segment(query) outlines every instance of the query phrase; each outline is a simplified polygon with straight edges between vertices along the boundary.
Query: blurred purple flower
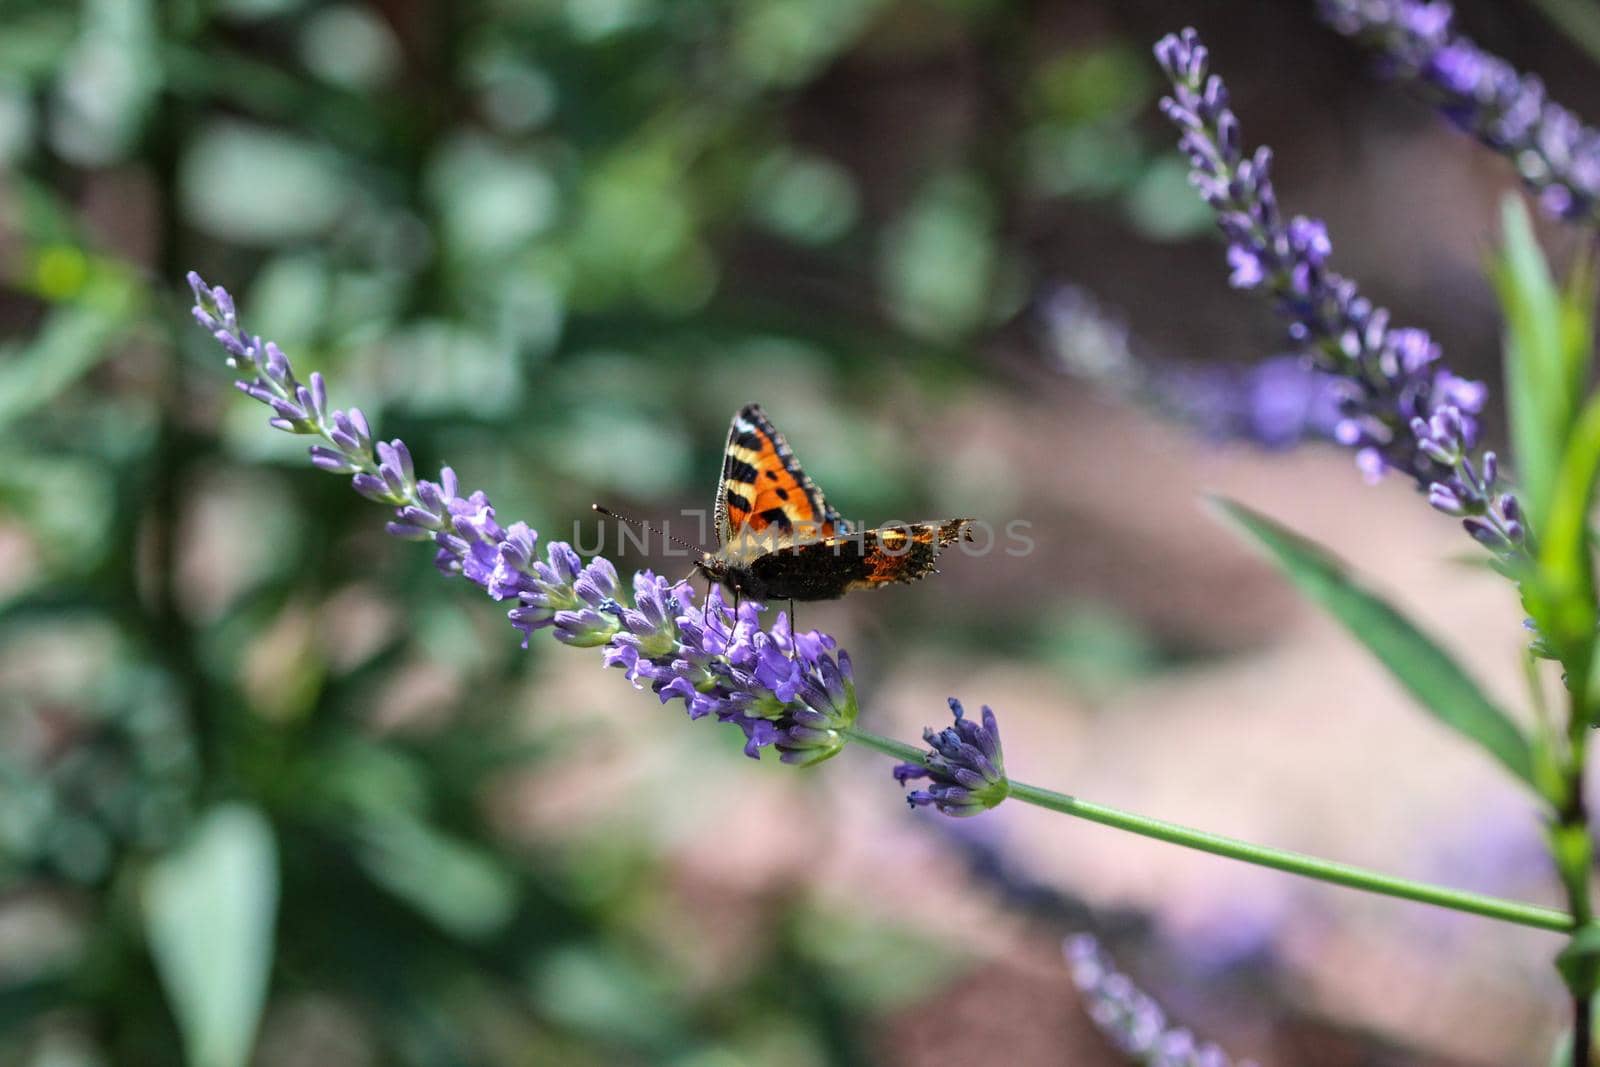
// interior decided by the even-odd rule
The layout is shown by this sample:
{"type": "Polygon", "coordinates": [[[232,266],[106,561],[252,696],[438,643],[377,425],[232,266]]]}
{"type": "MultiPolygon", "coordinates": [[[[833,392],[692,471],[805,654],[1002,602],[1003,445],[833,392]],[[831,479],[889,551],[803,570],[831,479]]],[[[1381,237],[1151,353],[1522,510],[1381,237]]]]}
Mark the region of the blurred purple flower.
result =
{"type": "Polygon", "coordinates": [[[1005,775],[1001,745],[996,718],[988,706],[981,708],[982,725],[964,717],[964,709],[958,699],[950,698],[949,704],[955,720],[954,725],[937,732],[925,727],[923,735],[931,750],[923,763],[902,763],[893,768],[892,774],[901,784],[914,779],[927,778],[931,780],[927,788],[914,790],[906,795],[909,806],[934,806],[944,814],[959,817],[973,816],[997,806],[1009,793],[1009,783],[1005,775]]]}
{"type": "Polygon", "coordinates": [[[1582,123],[1571,111],[1548,99],[1540,78],[1518,73],[1508,62],[1479,48],[1473,41],[1455,31],[1452,5],[1436,0],[1318,0],[1322,17],[1338,32],[1377,52],[1386,75],[1411,84],[1455,125],[1508,158],[1548,214],[1564,220],[1594,222],[1600,214],[1600,132],[1582,123]]]}
{"type": "Polygon", "coordinates": [[[471,580],[495,599],[515,601],[507,616],[527,639],[547,627],[560,642],[581,647],[603,647],[603,664],[621,668],[636,686],[650,685],[664,703],[681,698],[692,719],[711,714],[742,729],[750,757],[771,746],[785,763],[811,764],[842,750],[859,711],[849,659],[830,636],[815,631],[796,635],[781,612],[770,632],[761,628],[758,615],[765,608],[748,602],[732,610],[716,587],[699,607],[692,587],[641,570],[625,591],[613,564],[597,556],[586,565],[568,543],[552,541],[539,559],[536,532],[521,522],[502,527],[487,496],[480,490],[462,498],[454,471],[444,467],[437,482],[417,479],[411,454],[402,441],[374,442],[366,417],[357,409],[329,410],[322,376],[313,373],[303,386],[280,348],[240,330],[231,295],[190,272],[195,317],[228,352],[228,364],[243,375],[239,389],[272,409],[271,425],[287,432],[323,438],[309,450],[315,467],[349,476],[361,496],[396,508],[387,532],[402,539],[434,541],[439,570],[471,580]]]}
{"type": "Polygon", "coordinates": [[[1339,379],[1310,365],[1302,355],[1275,356],[1257,364],[1168,365],[1147,384],[1153,403],[1214,441],[1246,440],[1270,449],[1289,448],[1308,439],[1332,440],[1342,415],[1339,379]]]}
{"type": "Polygon", "coordinates": [[[1075,285],[1058,285],[1049,291],[1039,306],[1048,345],[1065,370],[1123,398],[1190,427],[1211,441],[1222,442],[1244,441],[1270,449],[1286,449],[1307,440],[1332,440],[1341,416],[1341,379],[1313,366],[1303,354],[1278,355],[1256,364],[1234,363],[1193,364],[1142,358],[1134,354],[1128,326],[1102,309],[1092,294],[1075,285]]]}
{"type": "Polygon", "coordinates": [[[1358,466],[1370,480],[1391,469],[1409,475],[1437,509],[1461,518],[1471,536],[1503,555],[1521,552],[1524,532],[1513,498],[1497,493],[1498,470],[1493,452],[1474,459],[1485,386],[1458,377],[1440,364],[1440,347],[1421,329],[1390,327],[1389,313],[1361,296],[1355,284],[1325,267],[1333,248],[1323,223],[1302,217],[1282,219],[1270,177],[1271,152],[1263,146],[1248,158],[1243,152],[1239,125],[1221,78],[1208,73],[1208,53],[1194,30],[1188,29],[1157,42],[1155,54],[1173,84],[1173,95],[1162,100],[1162,109],[1182,132],[1180,144],[1191,160],[1191,182],[1214,211],[1227,243],[1233,284],[1272,296],[1293,340],[1311,356],[1318,368],[1338,378],[1340,412],[1333,438],[1356,451],[1358,466]]]}
{"type": "MultiPolygon", "coordinates": [[[[1085,934],[1067,938],[1062,946],[1072,979],[1089,1017],[1118,1049],[1146,1067],[1230,1067],[1236,1063],[1216,1044],[1199,1042],[1189,1030],[1171,1026],[1164,1010],[1151,996],[1139,989],[1129,977],[1118,971],[1095,937],[1085,934]]],[[[1254,1067],[1247,1061],[1238,1061],[1238,1067],[1254,1067]]]]}

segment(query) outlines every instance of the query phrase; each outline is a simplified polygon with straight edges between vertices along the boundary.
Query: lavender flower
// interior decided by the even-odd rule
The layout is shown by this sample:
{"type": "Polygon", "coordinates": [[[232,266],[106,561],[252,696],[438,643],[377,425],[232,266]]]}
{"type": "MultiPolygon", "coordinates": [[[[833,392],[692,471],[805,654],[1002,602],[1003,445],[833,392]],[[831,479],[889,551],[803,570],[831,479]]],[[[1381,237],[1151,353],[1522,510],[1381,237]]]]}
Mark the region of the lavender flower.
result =
{"type": "Polygon", "coordinates": [[[1440,347],[1422,330],[1390,326],[1389,313],[1362,297],[1354,283],[1326,268],[1332,245],[1322,222],[1302,217],[1283,220],[1270,178],[1271,152],[1265,146],[1246,158],[1241,145],[1240,128],[1221,78],[1208,74],[1208,54],[1195,31],[1187,29],[1156,44],[1156,57],[1173,83],[1173,96],[1162,99],[1162,109],[1183,132],[1179,143],[1191,158],[1191,182],[1218,215],[1234,287],[1259,290],[1273,298],[1293,338],[1322,370],[1340,379],[1340,416],[1333,430],[1336,441],[1356,450],[1358,467],[1373,481],[1390,469],[1409,475],[1437,509],[1459,517],[1470,534],[1502,556],[1521,553],[1525,533],[1514,499],[1497,491],[1498,469],[1493,452],[1475,458],[1479,431],[1477,419],[1488,393],[1484,385],[1458,377],[1440,364],[1440,347]]]}
{"type": "Polygon", "coordinates": [[[411,540],[433,540],[440,549],[435,562],[444,573],[459,574],[486,588],[506,532],[495,523],[493,509],[481,491],[460,499],[455,472],[444,467],[438,482],[417,481],[410,451],[403,441],[375,442],[366,416],[358,409],[330,410],[324,380],[315,371],[303,385],[280,347],[241,330],[232,298],[224,288],[207,286],[196,272],[186,276],[195,299],[193,316],[227,351],[227,364],[242,374],[235,387],[273,410],[269,425],[290,433],[322,437],[324,444],[310,446],[311,463],[324,471],[352,475],[352,488],[365,498],[397,508],[387,530],[393,536],[411,540]]]}
{"type": "Polygon", "coordinates": [[[996,806],[1006,798],[1010,787],[1004,771],[1003,756],[996,718],[988,706],[982,707],[982,726],[964,717],[964,708],[956,698],[948,700],[956,722],[936,733],[930,728],[924,728],[924,739],[931,749],[924,763],[903,763],[892,769],[895,779],[903,784],[908,780],[926,777],[932,780],[928,788],[915,790],[907,794],[909,806],[936,806],[941,813],[958,817],[973,816],[996,806]]]}
{"type": "MultiPolygon", "coordinates": [[[[1164,1011],[1152,997],[1138,988],[1129,977],[1118,971],[1095,937],[1086,934],[1065,939],[1063,949],[1072,979],[1091,1019],[1121,1051],[1147,1067],[1229,1067],[1236,1062],[1213,1043],[1200,1043],[1189,1030],[1170,1026],[1164,1011]]],[[[1247,1061],[1238,1061],[1239,1067],[1254,1067],[1247,1061]]]]}
{"type": "Polygon", "coordinates": [[[1213,442],[1248,442],[1269,449],[1287,449],[1308,440],[1332,440],[1341,416],[1341,379],[1315,367],[1298,354],[1279,355],[1257,363],[1220,363],[1192,364],[1140,357],[1134,354],[1130,330],[1123,321],[1103,309],[1093,295],[1076,285],[1062,285],[1051,288],[1039,306],[1047,343],[1066,372],[1189,427],[1213,442]]]}
{"type": "Polygon", "coordinates": [[[1318,0],[1322,17],[1338,32],[1379,53],[1385,74],[1412,85],[1456,126],[1508,158],[1549,215],[1563,220],[1593,222],[1600,218],[1600,132],[1582,123],[1572,112],[1547,98],[1545,88],[1537,76],[1519,74],[1511,65],[1455,31],[1452,5],[1436,0],[1318,0]]]}
{"type": "Polygon", "coordinates": [[[482,491],[462,497],[454,471],[444,467],[437,482],[417,479],[412,456],[403,441],[375,442],[368,421],[359,409],[330,410],[322,377],[314,372],[303,386],[279,347],[240,330],[231,295],[190,272],[195,317],[227,351],[229,364],[244,376],[237,387],[272,410],[271,425],[287,432],[323,438],[309,450],[315,467],[352,476],[352,486],[361,496],[396,508],[387,532],[402,539],[434,541],[439,570],[471,580],[495,599],[514,601],[507,617],[527,639],[546,628],[563,644],[601,648],[604,666],[621,668],[636,686],[650,685],[664,703],[681,698],[691,719],[711,715],[742,728],[750,757],[771,746],[784,762],[811,765],[843,749],[859,712],[849,658],[830,636],[815,631],[795,635],[783,613],[769,632],[759,625],[761,606],[750,602],[731,610],[718,587],[698,607],[692,587],[641,570],[625,591],[613,563],[597,556],[586,565],[568,543],[551,542],[539,558],[537,533],[521,522],[503,528],[482,491]]]}
{"type": "Polygon", "coordinates": [[[755,757],[761,747],[773,745],[784,762],[809,765],[831,757],[843,747],[859,713],[850,660],[830,636],[816,632],[793,635],[787,615],[780,613],[771,631],[761,629],[758,616],[764,607],[748,600],[731,609],[720,587],[712,587],[702,608],[694,606],[688,585],[670,587],[656,578],[655,605],[638,615],[607,651],[607,663],[624,667],[635,684],[646,681],[664,703],[681,698],[691,719],[714,715],[718,720],[737,724],[747,736],[746,753],[755,757]]]}

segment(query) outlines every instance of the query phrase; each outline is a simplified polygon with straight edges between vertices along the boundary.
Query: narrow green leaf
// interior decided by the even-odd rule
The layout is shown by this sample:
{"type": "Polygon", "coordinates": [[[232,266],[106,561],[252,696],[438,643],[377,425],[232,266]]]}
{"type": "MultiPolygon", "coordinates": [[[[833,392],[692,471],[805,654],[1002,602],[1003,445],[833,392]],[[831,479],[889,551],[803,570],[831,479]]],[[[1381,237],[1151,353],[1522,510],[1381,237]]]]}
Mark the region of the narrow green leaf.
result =
{"type": "Polygon", "coordinates": [[[1554,487],[1549,515],[1537,546],[1538,573],[1525,589],[1525,601],[1542,634],[1573,679],[1585,678],[1596,634],[1597,614],[1589,537],[1589,519],[1594,499],[1596,478],[1600,475],[1600,396],[1587,403],[1569,438],[1554,487]]]}
{"type": "Polygon", "coordinates": [[[0,430],[10,430],[17,420],[48,406],[83,375],[118,351],[112,343],[125,330],[136,307],[131,291],[119,291],[112,283],[99,288],[105,299],[58,306],[28,344],[0,348],[0,430]]]}
{"type": "Polygon", "coordinates": [[[453,837],[410,816],[397,812],[365,819],[357,829],[362,845],[359,854],[362,864],[377,883],[421,912],[450,934],[467,941],[481,941],[501,931],[513,917],[517,904],[517,886],[515,878],[493,853],[453,837]]]}
{"type": "Polygon", "coordinates": [[[1536,530],[1541,529],[1548,513],[1562,447],[1580,395],[1563,348],[1563,311],[1561,298],[1533,232],[1532,225],[1520,196],[1509,195],[1503,204],[1504,246],[1490,268],[1505,318],[1505,373],[1513,449],[1525,508],[1536,530]]]}
{"type": "Polygon", "coordinates": [[[1332,614],[1355,638],[1367,647],[1418,702],[1445,725],[1478,743],[1520,779],[1534,785],[1533,759],[1528,740],[1510,718],[1488,699],[1453,658],[1385,601],[1360,587],[1329,553],[1257,512],[1231,501],[1215,501],[1224,515],[1262,545],[1300,591],[1332,614]]]}
{"type": "Polygon", "coordinates": [[[188,1067],[245,1067],[249,1063],[270,974],[279,883],[276,850],[270,824],[254,809],[230,804],[207,813],[184,846],[160,859],[149,872],[143,899],[147,932],[155,964],[181,1030],[188,1067]]]}
{"type": "Polygon", "coordinates": [[[1568,270],[1561,297],[1560,338],[1567,387],[1574,398],[1574,409],[1578,400],[1587,390],[1594,354],[1594,334],[1596,303],[1596,278],[1593,246],[1587,241],[1582,241],[1568,270]]]}

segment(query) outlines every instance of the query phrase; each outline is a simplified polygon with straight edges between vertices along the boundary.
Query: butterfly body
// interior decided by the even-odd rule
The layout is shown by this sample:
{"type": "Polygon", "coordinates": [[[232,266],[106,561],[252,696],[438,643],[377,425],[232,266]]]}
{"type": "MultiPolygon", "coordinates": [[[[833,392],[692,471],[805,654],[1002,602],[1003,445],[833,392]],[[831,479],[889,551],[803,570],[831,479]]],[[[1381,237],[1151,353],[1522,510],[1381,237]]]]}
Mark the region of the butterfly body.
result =
{"type": "Polygon", "coordinates": [[[751,404],[737,413],[731,426],[716,503],[717,551],[705,555],[696,565],[698,570],[739,594],[757,600],[813,601],[839,598],[853,590],[914,581],[932,572],[940,550],[958,540],[971,540],[966,518],[855,531],[826,501],[817,485],[805,474],[789,446],[758,405],[751,404]]]}

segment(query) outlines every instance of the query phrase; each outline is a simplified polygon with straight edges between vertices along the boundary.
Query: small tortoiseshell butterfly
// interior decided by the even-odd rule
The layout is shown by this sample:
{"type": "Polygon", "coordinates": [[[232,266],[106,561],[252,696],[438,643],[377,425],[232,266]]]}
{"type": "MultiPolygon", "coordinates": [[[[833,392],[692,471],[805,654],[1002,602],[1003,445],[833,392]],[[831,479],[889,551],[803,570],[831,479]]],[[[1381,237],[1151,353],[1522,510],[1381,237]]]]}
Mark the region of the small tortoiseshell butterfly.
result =
{"type": "Polygon", "coordinates": [[[935,558],[945,546],[959,540],[972,540],[968,518],[852,530],[801,467],[792,450],[758,405],[744,407],[732,420],[715,507],[717,551],[705,554],[695,565],[697,570],[741,595],[758,601],[777,600],[813,601],[839,598],[854,590],[915,581],[934,571],[935,558]]]}

